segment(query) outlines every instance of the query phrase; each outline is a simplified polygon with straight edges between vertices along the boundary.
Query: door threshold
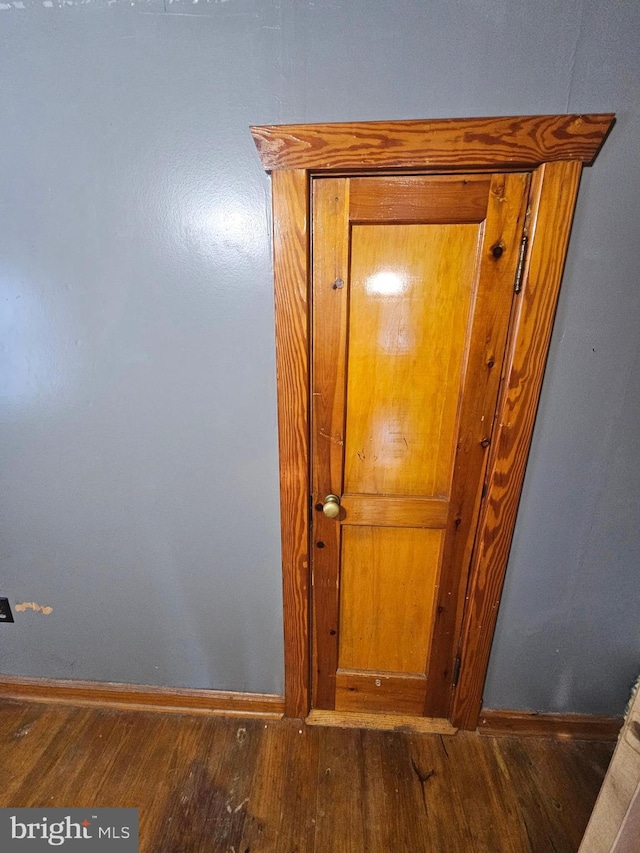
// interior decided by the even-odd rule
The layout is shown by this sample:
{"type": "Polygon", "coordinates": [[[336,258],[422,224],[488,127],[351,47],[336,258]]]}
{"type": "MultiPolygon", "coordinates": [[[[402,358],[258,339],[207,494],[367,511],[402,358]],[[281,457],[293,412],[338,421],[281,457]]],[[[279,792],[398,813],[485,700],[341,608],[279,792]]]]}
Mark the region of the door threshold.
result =
{"type": "Polygon", "coordinates": [[[347,712],[315,709],[311,711],[305,721],[307,725],[324,726],[330,726],[342,728],[359,728],[427,734],[449,735],[455,735],[458,730],[447,720],[443,718],[420,717],[402,714],[365,713],[361,712],[347,712]]]}

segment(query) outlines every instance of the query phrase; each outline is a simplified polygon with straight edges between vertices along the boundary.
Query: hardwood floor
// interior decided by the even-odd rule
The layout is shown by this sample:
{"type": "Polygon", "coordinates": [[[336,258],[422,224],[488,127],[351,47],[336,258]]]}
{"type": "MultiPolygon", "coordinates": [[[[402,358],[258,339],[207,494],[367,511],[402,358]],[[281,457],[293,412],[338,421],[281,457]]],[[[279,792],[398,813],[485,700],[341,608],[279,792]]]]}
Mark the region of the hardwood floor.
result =
{"type": "Polygon", "coordinates": [[[293,721],[276,721],[257,718],[184,716],[83,708],[0,701],[0,806],[24,807],[125,806],[140,808],[140,853],[421,853],[426,850],[435,853],[534,853],[576,851],[614,748],[612,743],[490,737],[460,732],[455,737],[312,727],[293,721]]]}

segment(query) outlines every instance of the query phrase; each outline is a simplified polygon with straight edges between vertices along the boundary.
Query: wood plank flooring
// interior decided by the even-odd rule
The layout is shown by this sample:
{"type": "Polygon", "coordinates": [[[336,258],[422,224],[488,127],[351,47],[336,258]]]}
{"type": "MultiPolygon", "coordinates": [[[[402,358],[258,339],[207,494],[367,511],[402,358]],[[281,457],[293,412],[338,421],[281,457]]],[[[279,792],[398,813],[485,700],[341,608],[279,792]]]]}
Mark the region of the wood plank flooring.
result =
{"type": "Polygon", "coordinates": [[[0,806],[24,807],[123,806],[140,808],[140,853],[430,853],[576,853],[613,750],[613,743],[489,737],[460,732],[454,737],[304,726],[301,722],[252,718],[167,715],[2,701],[0,705],[0,806]]]}

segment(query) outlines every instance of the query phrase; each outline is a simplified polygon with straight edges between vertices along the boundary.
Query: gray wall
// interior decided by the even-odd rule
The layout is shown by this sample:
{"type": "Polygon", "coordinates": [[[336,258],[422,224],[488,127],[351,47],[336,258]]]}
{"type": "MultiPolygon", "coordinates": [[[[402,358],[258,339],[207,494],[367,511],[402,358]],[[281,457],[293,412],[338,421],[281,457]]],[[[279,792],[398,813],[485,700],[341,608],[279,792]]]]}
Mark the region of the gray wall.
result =
{"type": "Polygon", "coordinates": [[[594,0],[412,0],[259,0],[100,2],[0,2],[0,279],[3,289],[2,447],[3,529],[0,595],[53,608],[49,616],[29,609],[0,630],[0,672],[15,674],[276,692],[282,689],[280,568],[268,185],[247,129],[253,123],[616,110],[620,118],[595,167],[585,175],[485,697],[487,706],[606,713],[620,712],[639,664],[638,414],[638,273],[640,257],[637,141],[640,130],[640,6],[633,0],[603,4],[594,0]]]}

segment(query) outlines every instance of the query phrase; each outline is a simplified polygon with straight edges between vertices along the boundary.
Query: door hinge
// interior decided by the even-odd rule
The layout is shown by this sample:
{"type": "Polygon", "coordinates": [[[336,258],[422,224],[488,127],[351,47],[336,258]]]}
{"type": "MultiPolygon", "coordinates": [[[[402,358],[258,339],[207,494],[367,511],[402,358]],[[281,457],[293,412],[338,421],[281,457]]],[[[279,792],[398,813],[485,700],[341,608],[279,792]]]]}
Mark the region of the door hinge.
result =
{"type": "Polygon", "coordinates": [[[529,224],[531,212],[530,205],[526,211],[523,229],[523,234],[520,245],[519,253],[514,286],[514,292],[517,294],[521,292],[522,288],[522,281],[529,236],[529,224]]]}
{"type": "Polygon", "coordinates": [[[457,686],[460,671],[461,661],[459,655],[455,660],[454,665],[452,682],[452,686],[455,687],[457,686]]]}
{"type": "Polygon", "coordinates": [[[522,286],[522,281],[526,251],[528,243],[528,235],[524,234],[521,241],[518,262],[514,286],[514,292],[517,294],[521,292],[522,286]]]}

